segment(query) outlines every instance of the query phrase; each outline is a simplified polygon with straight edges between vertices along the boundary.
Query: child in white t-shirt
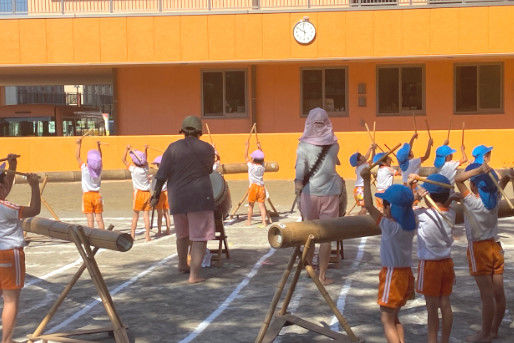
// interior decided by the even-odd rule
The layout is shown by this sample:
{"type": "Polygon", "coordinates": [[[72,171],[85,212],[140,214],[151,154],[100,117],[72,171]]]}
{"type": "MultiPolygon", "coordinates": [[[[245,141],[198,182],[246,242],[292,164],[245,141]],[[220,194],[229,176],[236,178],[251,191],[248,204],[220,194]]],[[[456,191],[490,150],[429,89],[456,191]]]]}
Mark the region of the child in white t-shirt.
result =
{"type": "Polygon", "coordinates": [[[248,201],[248,215],[247,224],[251,226],[251,219],[253,215],[253,208],[256,201],[258,204],[262,220],[262,225],[266,226],[268,222],[267,219],[267,213],[265,205],[266,193],[264,185],[263,176],[265,171],[264,162],[264,154],[258,141],[257,144],[258,149],[254,151],[249,155],[249,141],[246,142],[245,157],[246,162],[247,160],[249,182],[248,201]]]}
{"type": "MultiPolygon", "coordinates": [[[[164,216],[166,223],[166,230],[165,234],[168,235],[170,234],[171,218],[170,218],[168,198],[167,186],[167,182],[165,182],[162,187],[158,202],[155,208],[157,212],[157,230],[158,228],[157,236],[162,236],[161,226],[162,228],[162,220],[164,216]]],[[[162,154],[161,156],[156,157],[152,163],[158,169],[161,163],[162,159],[162,154]]]]}
{"type": "MultiPolygon", "coordinates": [[[[398,171],[391,167],[392,161],[391,157],[388,156],[380,162],[377,172],[376,179],[376,185],[377,193],[382,193],[393,184],[394,176],[399,175],[398,171]]],[[[377,197],[375,199],[377,207],[381,212],[383,209],[383,202],[381,198],[377,197]]],[[[386,154],[382,152],[375,155],[373,159],[373,163],[377,162],[386,154]]]]}
{"type": "Polygon", "coordinates": [[[150,212],[151,208],[150,201],[151,196],[150,191],[151,187],[149,170],[147,160],[147,155],[148,145],[145,146],[145,153],[137,150],[132,150],[130,145],[128,145],[122,159],[123,162],[131,174],[134,192],[133,209],[133,215],[131,227],[131,234],[132,238],[135,238],[135,231],[139,216],[139,212],[143,210],[143,216],[146,230],[145,237],[145,241],[150,241],[150,212]],[[127,155],[130,153],[133,165],[127,160],[127,155]]]}
{"type": "Polygon", "coordinates": [[[468,161],[465,151],[465,147],[463,144],[461,147],[462,159],[461,157],[460,161],[452,160],[453,154],[457,151],[448,146],[448,141],[446,140],[443,145],[436,149],[436,157],[434,161],[434,165],[437,169],[438,173],[448,178],[452,185],[456,182],[454,180],[457,172],[457,168],[468,161]]]}
{"type": "Polygon", "coordinates": [[[360,206],[361,208],[358,214],[362,215],[366,214],[366,209],[364,203],[364,184],[363,180],[361,176],[361,172],[364,168],[369,167],[368,161],[371,155],[374,157],[375,144],[371,144],[371,145],[365,155],[363,155],[357,152],[350,156],[349,162],[352,167],[355,167],[356,179],[353,192],[354,198],[357,206],[360,206]]]}
{"type": "Polygon", "coordinates": [[[432,138],[429,139],[426,150],[424,156],[418,158],[414,158],[412,151],[414,140],[419,136],[416,132],[411,138],[410,142],[403,145],[398,151],[396,155],[399,163],[402,174],[402,180],[405,186],[408,182],[408,176],[411,174],[419,174],[419,170],[421,166],[421,164],[429,158],[433,142],[432,138]]]}
{"type": "Polygon", "coordinates": [[[87,218],[88,226],[93,228],[94,226],[95,218],[99,229],[105,229],[103,218],[103,200],[100,193],[102,164],[102,158],[101,143],[97,141],[97,150],[89,150],[87,154],[87,163],[83,163],[81,156],[81,151],[82,137],[77,140],[76,153],[76,159],[81,170],[82,177],[81,177],[83,196],[83,200],[82,209],[87,218]]]}

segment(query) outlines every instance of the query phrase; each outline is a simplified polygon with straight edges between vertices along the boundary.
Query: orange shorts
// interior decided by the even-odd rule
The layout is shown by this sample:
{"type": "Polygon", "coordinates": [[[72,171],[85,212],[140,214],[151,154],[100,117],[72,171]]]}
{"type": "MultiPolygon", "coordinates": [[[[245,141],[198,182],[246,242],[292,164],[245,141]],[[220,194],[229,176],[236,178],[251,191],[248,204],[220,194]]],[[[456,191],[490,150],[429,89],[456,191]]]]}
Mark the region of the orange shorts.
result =
{"type": "Polygon", "coordinates": [[[377,303],[381,306],[395,309],[404,306],[407,300],[411,299],[414,292],[414,278],[410,267],[400,268],[394,268],[382,267],[382,268],[379,274],[379,290],[377,303]]]}
{"type": "Polygon", "coordinates": [[[167,191],[162,191],[160,194],[159,200],[155,208],[158,210],[168,210],[169,208],[167,193],[167,191]]]}
{"type": "Polygon", "coordinates": [[[251,203],[258,202],[263,203],[265,202],[266,194],[265,187],[257,184],[251,184],[249,188],[248,197],[248,202],[251,203]]]}
{"type": "Polygon", "coordinates": [[[504,270],[504,253],[500,243],[492,239],[488,240],[478,241],[468,245],[467,256],[469,265],[470,275],[484,275],[503,274],[504,270]]]}
{"type": "Polygon", "coordinates": [[[358,207],[359,206],[364,207],[364,187],[358,186],[356,187],[354,187],[353,193],[355,201],[356,201],[358,207]]]}
{"type": "Polygon", "coordinates": [[[453,261],[450,257],[446,259],[438,260],[420,260],[418,263],[418,279],[416,285],[416,292],[428,296],[438,297],[441,296],[449,296],[452,292],[452,288],[455,281],[454,266],[453,261]]]}
{"type": "Polygon", "coordinates": [[[23,288],[24,284],[25,272],[25,257],[24,253],[23,248],[16,248],[14,249],[4,250],[0,250],[0,290],[15,290],[23,288]]]}
{"type": "Polygon", "coordinates": [[[83,205],[82,207],[83,213],[89,214],[90,213],[96,213],[98,214],[103,212],[103,201],[102,197],[99,192],[91,191],[83,193],[83,205]]]}
{"type": "Polygon", "coordinates": [[[151,209],[150,202],[150,198],[151,196],[149,191],[135,190],[134,191],[133,206],[133,210],[136,211],[150,211],[151,209]]]}

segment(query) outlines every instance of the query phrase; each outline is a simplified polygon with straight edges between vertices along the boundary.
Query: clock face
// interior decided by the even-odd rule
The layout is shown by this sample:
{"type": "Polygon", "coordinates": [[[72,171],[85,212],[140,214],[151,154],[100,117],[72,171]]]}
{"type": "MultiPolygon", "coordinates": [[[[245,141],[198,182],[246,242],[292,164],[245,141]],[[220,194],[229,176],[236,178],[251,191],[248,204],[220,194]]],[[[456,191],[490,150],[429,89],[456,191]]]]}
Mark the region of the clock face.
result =
{"type": "Polygon", "coordinates": [[[314,39],[316,34],[316,30],[313,24],[306,20],[304,20],[299,22],[294,26],[293,31],[293,35],[297,42],[303,44],[307,44],[311,43],[314,39]]]}

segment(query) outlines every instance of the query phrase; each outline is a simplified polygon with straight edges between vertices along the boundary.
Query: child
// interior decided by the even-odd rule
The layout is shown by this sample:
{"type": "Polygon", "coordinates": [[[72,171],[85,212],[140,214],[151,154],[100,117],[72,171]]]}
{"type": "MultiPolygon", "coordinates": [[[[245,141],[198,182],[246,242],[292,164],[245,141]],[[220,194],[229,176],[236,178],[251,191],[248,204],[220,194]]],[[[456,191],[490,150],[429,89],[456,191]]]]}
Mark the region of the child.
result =
{"type": "Polygon", "coordinates": [[[150,222],[149,215],[151,207],[150,204],[150,178],[147,160],[147,153],[148,147],[146,144],[144,153],[136,150],[132,152],[130,144],[128,145],[122,159],[123,162],[131,173],[134,191],[133,210],[133,215],[131,227],[131,234],[132,238],[135,238],[135,231],[139,216],[139,212],[143,210],[143,216],[146,230],[145,237],[145,241],[150,241],[150,222]],[[127,160],[127,156],[129,152],[134,165],[132,165],[127,160]]]}
{"type": "MultiPolygon", "coordinates": [[[[458,174],[455,178],[456,184],[463,197],[462,202],[465,210],[464,217],[464,224],[468,241],[467,255],[470,273],[474,277],[480,292],[482,304],[482,322],[481,331],[472,336],[468,337],[468,341],[475,342],[488,342],[497,337],[499,328],[505,312],[506,303],[503,285],[504,260],[503,251],[500,242],[497,242],[498,232],[498,211],[500,199],[500,195],[497,189],[497,184],[487,175],[491,170],[484,159],[483,164],[475,163],[469,165],[463,173],[458,174]],[[470,179],[470,190],[463,182],[470,179]]],[[[499,184],[503,189],[512,175],[503,178],[499,184]]],[[[492,173],[497,178],[496,173],[492,173]]]]}
{"type": "Polygon", "coordinates": [[[454,179],[457,172],[457,168],[468,161],[465,151],[464,145],[461,146],[461,152],[462,156],[460,161],[452,161],[453,155],[456,151],[447,145],[448,141],[446,140],[443,145],[436,149],[436,157],[434,161],[434,165],[437,170],[439,174],[443,175],[450,180],[451,186],[455,183],[454,179]]]}
{"type": "MultiPolygon", "coordinates": [[[[3,165],[0,171],[0,292],[4,300],[2,315],[2,342],[13,342],[12,337],[14,330],[21,290],[24,286],[25,270],[25,259],[23,249],[25,242],[23,237],[23,233],[19,219],[36,216],[40,213],[40,196],[38,176],[34,174],[29,174],[26,179],[31,188],[31,199],[29,207],[19,207],[5,200],[10,191],[14,177],[14,173],[5,174],[3,165]]],[[[11,154],[8,157],[9,169],[15,172],[16,164],[16,156],[11,154]]]]}
{"type": "Polygon", "coordinates": [[[265,205],[266,193],[264,186],[263,177],[265,171],[264,162],[264,154],[258,141],[257,144],[258,150],[253,151],[250,156],[248,156],[249,148],[249,140],[246,143],[245,157],[248,167],[248,175],[250,184],[248,194],[248,215],[247,224],[251,226],[251,220],[253,213],[254,202],[257,202],[258,204],[262,220],[262,225],[266,227],[267,221],[267,214],[265,205]]]}
{"type": "MultiPolygon", "coordinates": [[[[163,214],[166,221],[166,235],[170,235],[170,228],[171,222],[170,218],[167,191],[167,182],[165,182],[162,188],[157,205],[155,207],[158,215],[157,220],[158,231],[157,236],[161,236],[162,234],[161,230],[163,214]]],[[[162,158],[162,154],[161,156],[156,157],[152,163],[158,168],[159,168],[162,158]]]]}
{"type": "MultiPolygon", "coordinates": [[[[377,193],[382,193],[393,184],[394,176],[399,175],[399,172],[391,167],[392,158],[388,156],[380,162],[376,177],[376,183],[377,193]]],[[[377,207],[381,212],[383,209],[383,202],[381,198],[376,197],[375,199],[376,201],[377,207]]],[[[382,152],[375,155],[373,159],[373,163],[377,162],[386,154],[382,152]]]]}
{"type": "Polygon", "coordinates": [[[487,147],[484,145],[480,145],[476,147],[472,150],[472,154],[475,159],[474,163],[483,164],[484,162],[486,163],[490,162],[491,156],[491,152],[493,148],[494,147],[487,147]]]}
{"type": "Polygon", "coordinates": [[[363,155],[357,152],[350,156],[349,162],[352,167],[355,167],[356,180],[353,192],[355,201],[356,201],[356,206],[360,206],[361,210],[359,211],[358,215],[366,215],[366,209],[364,203],[363,189],[364,184],[363,180],[361,176],[361,172],[364,168],[369,166],[368,161],[373,151],[373,154],[376,147],[376,145],[372,143],[366,154],[363,155]]]}
{"type": "Polygon", "coordinates": [[[102,160],[101,144],[98,140],[97,145],[98,150],[89,150],[87,154],[87,163],[83,163],[81,156],[81,151],[82,137],[76,141],[76,158],[82,174],[81,181],[82,182],[83,200],[82,209],[87,218],[88,226],[94,228],[94,219],[96,219],[99,229],[105,229],[102,213],[103,213],[103,202],[101,194],[99,193],[101,184],[102,160]]]}
{"type": "Polygon", "coordinates": [[[378,302],[380,306],[381,318],[384,328],[385,336],[388,342],[405,342],[403,327],[399,320],[398,315],[400,309],[412,295],[414,290],[414,279],[411,268],[412,243],[416,227],[415,216],[412,208],[413,200],[413,193],[409,188],[403,185],[394,184],[383,193],[376,193],[375,196],[382,198],[384,205],[383,215],[373,204],[370,182],[370,169],[365,167],[361,173],[364,183],[364,202],[367,210],[379,226],[382,232],[380,250],[382,269],[379,275],[379,283],[378,302]]]}
{"type": "MultiPolygon", "coordinates": [[[[442,218],[440,213],[429,205],[429,208],[419,208],[414,211],[418,220],[417,240],[418,270],[418,279],[416,285],[416,292],[424,295],[428,316],[428,343],[438,343],[439,316],[438,312],[440,307],[442,316],[442,326],[441,343],[448,343],[450,336],[453,320],[453,316],[450,299],[455,278],[453,261],[451,257],[451,249],[453,242],[452,227],[448,222],[455,224],[456,212],[448,206],[452,200],[458,198],[459,194],[454,192],[450,195],[450,189],[426,182],[418,189],[416,196],[420,199],[428,193],[446,219],[442,218]]],[[[440,174],[431,174],[426,178],[429,180],[451,185],[450,179],[440,174]]],[[[409,179],[409,184],[415,183],[416,174],[410,174],[409,179]]]]}
{"type": "Polygon", "coordinates": [[[397,152],[397,157],[400,167],[402,174],[402,180],[405,186],[408,182],[408,176],[411,174],[419,174],[420,165],[429,158],[433,142],[432,138],[429,139],[425,153],[423,157],[418,158],[414,158],[412,151],[414,140],[419,136],[416,132],[412,137],[409,143],[405,143],[397,152]]]}

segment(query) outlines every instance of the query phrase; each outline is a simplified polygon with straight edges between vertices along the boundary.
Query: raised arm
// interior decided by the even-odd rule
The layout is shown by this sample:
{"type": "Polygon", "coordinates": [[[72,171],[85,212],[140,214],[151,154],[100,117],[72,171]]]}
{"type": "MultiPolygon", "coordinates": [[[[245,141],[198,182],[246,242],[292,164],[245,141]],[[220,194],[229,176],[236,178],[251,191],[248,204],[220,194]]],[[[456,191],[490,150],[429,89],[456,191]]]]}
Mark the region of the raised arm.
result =
{"type": "Polygon", "coordinates": [[[420,158],[421,162],[421,163],[425,161],[430,157],[431,149],[431,148],[433,144],[433,139],[431,138],[429,138],[426,150],[424,156],[420,158]]]}
{"type": "Polygon", "coordinates": [[[127,157],[129,152],[131,148],[131,147],[132,146],[128,145],[127,146],[124,153],[122,157],[122,161],[127,168],[130,166],[130,162],[128,162],[127,157]]]}
{"type": "Polygon", "coordinates": [[[6,191],[9,193],[11,189],[14,182],[16,167],[17,169],[17,155],[15,154],[8,154],[7,159],[9,165],[8,169],[12,171],[12,173],[7,173],[6,177],[8,190],[6,191]]]}
{"type": "Polygon", "coordinates": [[[80,167],[83,163],[81,159],[81,151],[82,137],[80,137],[76,142],[76,159],[80,167]]]}
{"type": "Polygon", "coordinates": [[[245,156],[245,161],[249,161],[249,139],[245,144],[245,153],[244,158],[245,156]]]}
{"type": "Polygon", "coordinates": [[[364,156],[366,160],[367,162],[372,154],[374,157],[374,152],[376,148],[376,145],[372,143],[369,148],[365,155],[364,156]]]}
{"type": "Polygon", "coordinates": [[[461,147],[461,152],[462,156],[460,162],[459,160],[460,165],[461,165],[467,162],[468,160],[468,158],[465,151],[465,147],[463,144],[461,147]]]}
{"type": "Polygon", "coordinates": [[[474,176],[485,173],[487,173],[492,169],[486,164],[488,163],[483,163],[479,168],[471,169],[473,170],[465,171],[460,173],[455,176],[455,183],[457,186],[459,190],[459,192],[464,193],[462,194],[469,192],[469,190],[465,184],[464,182],[474,176]]]}
{"type": "Polygon", "coordinates": [[[27,178],[27,182],[28,182],[31,188],[31,199],[29,207],[21,207],[21,218],[33,217],[39,215],[41,208],[41,201],[38,176],[35,174],[28,174],[27,178]]]}
{"type": "Polygon", "coordinates": [[[510,168],[507,173],[505,173],[502,177],[499,182],[499,186],[503,189],[505,188],[509,181],[511,181],[514,177],[514,169],[512,168],[510,168]]]}
{"type": "Polygon", "coordinates": [[[145,149],[144,153],[146,157],[147,161],[148,159],[148,153],[149,145],[145,145],[145,149]]]}
{"type": "Polygon", "coordinates": [[[371,173],[369,167],[365,167],[361,172],[361,176],[364,182],[364,202],[366,209],[376,222],[378,221],[382,214],[373,204],[373,198],[371,192],[371,184],[370,186],[371,173]]]}
{"type": "Polygon", "coordinates": [[[102,154],[101,146],[101,142],[99,141],[97,141],[97,150],[99,151],[100,155],[100,157],[103,157],[102,154]]]}
{"type": "Polygon", "coordinates": [[[418,134],[416,133],[414,133],[409,142],[409,144],[411,148],[411,150],[412,150],[415,139],[418,138],[418,134]]]}

